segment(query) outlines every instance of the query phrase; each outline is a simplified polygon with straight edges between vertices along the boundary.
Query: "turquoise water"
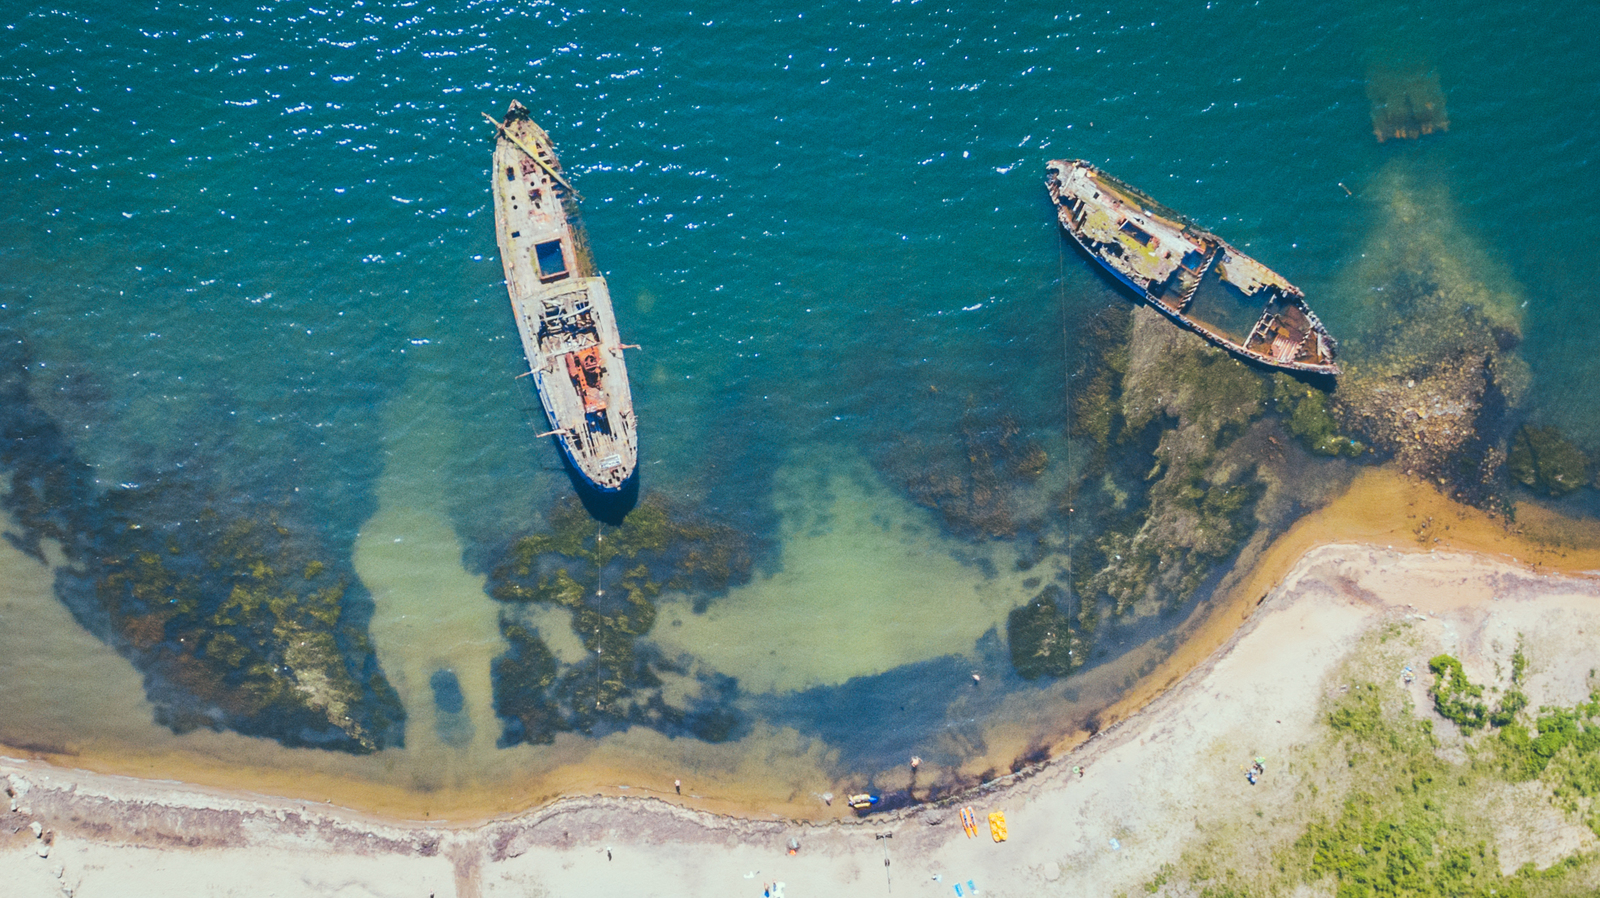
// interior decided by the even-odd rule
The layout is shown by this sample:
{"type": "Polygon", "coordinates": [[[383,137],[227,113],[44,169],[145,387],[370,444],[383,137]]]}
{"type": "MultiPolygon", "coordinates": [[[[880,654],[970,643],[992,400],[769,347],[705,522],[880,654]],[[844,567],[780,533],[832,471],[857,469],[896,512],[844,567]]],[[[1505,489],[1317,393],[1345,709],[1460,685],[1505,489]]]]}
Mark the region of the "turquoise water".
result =
{"type": "MultiPolygon", "coordinates": [[[[1600,324],[1590,260],[1600,253],[1600,58],[1587,41],[1595,13],[1567,5],[1309,4],[1275,1],[1123,8],[897,2],[800,4],[773,13],[735,2],[568,9],[557,3],[159,4],[13,7],[0,14],[0,325],[29,341],[33,390],[105,489],[197,480],[216,501],[268,502],[345,549],[375,603],[377,650],[413,716],[426,717],[435,672],[453,670],[466,707],[447,741],[493,742],[480,667],[494,652],[491,602],[430,656],[399,622],[427,625],[430,599],[470,592],[492,556],[571,491],[526,380],[500,277],[487,182],[493,132],[480,118],[520,98],[552,136],[583,197],[586,222],[627,340],[640,425],[642,486],[768,541],[755,582],[713,602],[699,626],[689,597],[662,612],[690,618],[661,641],[751,685],[755,718],[820,739],[860,770],[1003,707],[883,701],[901,683],[1005,668],[993,630],[1030,589],[1008,574],[1010,545],[956,540],[904,496],[894,453],[904,433],[954,434],[965,414],[1008,415],[1066,465],[1064,392],[1075,321],[1120,297],[1063,244],[1041,182],[1046,159],[1085,157],[1205,224],[1295,281],[1336,335],[1353,327],[1361,299],[1340,287],[1383,205],[1381,173],[1398,164],[1441,195],[1483,276],[1524,298],[1524,353],[1534,371],[1526,411],[1600,450],[1592,332],[1600,324]],[[1373,140],[1365,84],[1382,64],[1436,70],[1449,102],[1450,132],[1405,144],[1373,140]],[[781,641],[785,656],[756,657],[767,610],[813,602],[830,624],[781,641]],[[416,593],[372,538],[425,540],[440,593],[416,593]],[[858,742],[840,722],[870,712],[886,735],[858,742]],[[832,659],[838,632],[869,629],[832,659]]],[[[945,735],[952,765],[974,742],[945,735]]],[[[408,742],[430,738],[414,719],[408,742]]]]}

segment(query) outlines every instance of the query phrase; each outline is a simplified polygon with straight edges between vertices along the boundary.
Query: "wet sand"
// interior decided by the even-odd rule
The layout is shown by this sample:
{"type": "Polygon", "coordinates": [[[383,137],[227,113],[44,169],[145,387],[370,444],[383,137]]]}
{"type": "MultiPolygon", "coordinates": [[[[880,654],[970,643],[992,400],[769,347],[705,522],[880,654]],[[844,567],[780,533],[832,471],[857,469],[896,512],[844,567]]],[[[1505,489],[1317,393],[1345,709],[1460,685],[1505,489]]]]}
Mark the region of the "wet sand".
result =
{"type": "MultiPolygon", "coordinates": [[[[532,810],[471,816],[455,804],[445,825],[412,793],[345,789],[313,802],[309,785],[337,785],[328,773],[297,783],[286,775],[231,784],[222,766],[209,770],[210,787],[121,776],[141,769],[92,772],[69,757],[6,750],[0,773],[28,786],[0,827],[0,871],[19,886],[18,894],[166,894],[176,886],[256,894],[440,895],[589,894],[613,888],[649,895],[761,894],[764,883],[782,879],[791,895],[816,894],[850,884],[865,895],[894,883],[904,893],[938,894],[969,878],[992,895],[1129,888],[1178,851],[1189,817],[1212,800],[1235,770],[1216,758],[1242,752],[1282,757],[1313,734],[1322,682],[1376,621],[1419,618],[1440,630],[1430,638],[1462,654],[1470,668],[1509,644],[1503,632],[1543,632],[1550,640],[1600,624],[1595,574],[1600,563],[1593,530],[1528,508],[1518,510],[1519,527],[1549,541],[1538,544],[1500,522],[1384,471],[1371,471],[1322,512],[1309,516],[1266,549],[1253,569],[1192,620],[1181,646],[1099,721],[1098,733],[1067,736],[1049,763],[995,778],[962,798],[981,812],[1004,810],[1013,836],[1004,845],[963,836],[952,804],[935,804],[867,818],[819,820],[805,783],[784,784],[788,799],[764,805],[774,789],[712,799],[670,794],[669,757],[655,781],[609,779],[604,768],[586,763],[564,798],[524,796],[532,810]],[[791,837],[803,846],[794,858],[783,851],[791,837]]],[[[1600,665],[1581,639],[1563,650],[1563,668],[1537,671],[1553,700],[1564,700],[1575,670],[1600,665]]],[[[152,766],[149,774],[171,776],[170,758],[152,766]]]]}
{"type": "MultiPolygon", "coordinates": [[[[717,815],[654,798],[574,797],[477,825],[442,825],[374,816],[336,806],[86,772],[30,760],[0,759],[0,781],[8,783],[15,809],[0,816],[0,871],[16,896],[95,895],[235,894],[484,896],[506,894],[759,895],[776,880],[790,896],[834,894],[910,894],[944,895],[969,879],[987,895],[1104,894],[1135,888],[1180,853],[1200,820],[1224,820],[1289,799],[1298,782],[1295,759],[1322,726],[1320,699],[1364,635],[1378,625],[1409,626],[1418,634],[1416,667],[1433,651],[1455,651],[1475,675],[1507,660],[1519,634],[1536,647],[1528,688],[1533,702],[1566,702],[1586,694],[1586,672],[1600,663],[1600,646],[1580,633],[1600,620],[1600,578],[1543,573],[1486,555],[1336,543],[1306,551],[1221,649],[1141,710],[1049,763],[990,782],[958,800],[855,820],[819,822],[717,815]],[[1003,844],[962,834],[959,806],[1005,812],[1011,837],[1003,844]],[[1236,761],[1259,755],[1269,758],[1269,774],[1258,787],[1244,785],[1236,761]]],[[[1576,848],[1589,844],[1579,826],[1562,836],[1576,848]]]]}
{"type": "MultiPolygon", "coordinates": [[[[816,821],[848,817],[840,801],[826,806],[818,796],[851,788],[826,774],[834,762],[822,744],[789,730],[766,729],[751,735],[768,750],[753,753],[745,742],[712,747],[639,729],[615,735],[596,747],[558,739],[557,745],[497,751],[487,768],[467,770],[448,764],[430,772],[402,757],[355,758],[327,752],[285,749],[267,740],[203,731],[176,736],[162,729],[147,747],[129,750],[130,737],[88,742],[73,738],[64,722],[61,737],[10,748],[5,754],[99,773],[169,780],[358,809],[391,818],[468,824],[544,806],[564,795],[659,796],[713,813],[816,821]],[[673,793],[671,782],[691,766],[716,769],[714,782],[687,781],[682,797],[673,793]],[[410,775],[374,780],[372,762],[410,775]]],[[[1038,719],[984,731],[985,752],[953,771],[923,768],[922,789],[942,776],[977,781],[1011,769],[1021,757],[1061,756],[1149,704],[1214,655],[1256,611],[1258,604],[1310,547],[1335,542],[1360,542],[1406,550],[1464,550],[1504,559],[1524,559],[1534,571],[1600,571],[1600,526],[1565,520],[1536,506],[1523,506],[1513,527],[1384,469],[1369,469],[1327,507],[1309,515],[1257,554],[1249,570],[1230,578],[1171,637],[1131,648],[1125,661],[1080,673],[1070,683],[1085,695],[1121,695],[1084,725],[1047,719],[1060,712],[1042,704],[1038,719]],[[1040,730],[1061,736],[1048,746],[1036,743],[1040,730]],[[1145,670],[1129,688],[1126,678],[1145,670]]],[[[93,675],[96,691],[114,680],[130,698],[107,721],[152,728],[131,666],[101,645],[84,645],[82,658],[106,656],[98,666],[124,671],[120,677],[93,675]]],[[[51,626],[76,626],[53,599],[34,611],[54,613],[51,626]]]]}

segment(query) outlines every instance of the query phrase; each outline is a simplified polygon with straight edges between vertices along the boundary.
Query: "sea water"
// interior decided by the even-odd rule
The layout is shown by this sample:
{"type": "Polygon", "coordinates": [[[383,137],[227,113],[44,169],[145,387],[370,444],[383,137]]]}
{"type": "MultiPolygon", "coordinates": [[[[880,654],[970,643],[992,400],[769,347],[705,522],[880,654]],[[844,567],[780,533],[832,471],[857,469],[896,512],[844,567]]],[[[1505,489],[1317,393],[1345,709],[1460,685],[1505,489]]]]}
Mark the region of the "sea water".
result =
{"type": "MultiPolygon", "coordinates": [[[[1478,277],[1518,302],[1533,381],[1524,409],[1600,450],[1592,332],[1600,324],[1591,269],[1600,247],[1600,59],[1586,43],[1594,14],[1566,4],[1199,2],[1142,6],[920,2],[563,4],[326,2],[15,5],[0,14],[0,327],[28,341],[32,390],[106,488],[144,489],[200,469],[217,502],[290,494],[291,512],[350,548],[379,658],[407,708],[406,748],[364,761],[285,751],[228,733],[175,736],[153,723],[134,668],[79,629],[55,599],[49,570],[16,553],[5,556],[2,740],[84,751],[203,754],[210,765],[312,766],[402,791],[504,783],[537,768],[554,791],[623,769],[735,782],[778,779],[790,798],[881,770],[915,751],[953,769],[992,752],[985,735],[1027,724],[1023,741],[1046,741],[1126,683],[1132,669],[1042,691],[1010,675],[1003,645],[1005,614],[1032,596],[1009,542],[960,540],[877,464],[904,434],[953,435],[968,410],[1008,415],[1065,470],[1070,323],[1102,305],[1127,302],[1064,244],[1042,184],[1045,160],[1084,157],[1213,229],[1298,284],[1335,335],[1355,327],[1362,301],[1347,279],[1399,182],[1419,186],[1478,277]],[[740,683],[753,724],[742,740],[712,748],[641,731],[500,749],[486,665],[504,649],[482,575],[487,559],[571,492],[527,379],[504,291],[487,188],[494,116],[518,98],[551,135],[572,178],[626,340],[641,435],[641,487],[773,542],[755,576],[698,610],[690,597],[663,597],[654,643],[740,683]],[[1448,101],[1449,130],[1412,143],[1374,140],[1365,85],[1381,67],[1435,72],[1448,101]]],[[[552,651],[572,659],[584,650],[547,608],[552,651]]]]}

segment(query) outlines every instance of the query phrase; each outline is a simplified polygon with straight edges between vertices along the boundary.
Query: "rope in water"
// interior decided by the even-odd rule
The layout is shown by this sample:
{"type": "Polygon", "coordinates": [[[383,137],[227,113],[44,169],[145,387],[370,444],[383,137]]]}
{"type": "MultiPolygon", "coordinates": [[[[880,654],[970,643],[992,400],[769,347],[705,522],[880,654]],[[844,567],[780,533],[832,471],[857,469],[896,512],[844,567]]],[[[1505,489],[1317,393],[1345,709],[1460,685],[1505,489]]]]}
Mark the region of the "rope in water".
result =
{"type": "MultiPolygon", "coordinates": [[[[1074,411],[1071,402],[1071,362],[1068,329],[1067,292],[1065,288],[1064,265],[1064,242],[1058,232],[1058,285],[1060,296],[1059,306],[1063,360],[1063,386],[1065,459],[1069,479],[1072,475],[1071,454],[1071,417],[1074,411]]],[[[1066,566],[1069,598],[1074,594],[1072,528],[1073,503],[1070,497],[1067,508],[1066,537],[1066,566]]]]}

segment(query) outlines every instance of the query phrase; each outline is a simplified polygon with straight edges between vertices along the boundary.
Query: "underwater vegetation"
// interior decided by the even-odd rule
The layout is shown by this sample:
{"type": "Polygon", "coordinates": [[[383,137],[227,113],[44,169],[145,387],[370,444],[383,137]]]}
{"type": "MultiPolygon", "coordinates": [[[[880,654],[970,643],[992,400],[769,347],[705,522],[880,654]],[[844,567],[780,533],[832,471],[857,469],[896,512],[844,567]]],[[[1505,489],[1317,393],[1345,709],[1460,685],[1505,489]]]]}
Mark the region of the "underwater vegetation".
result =
{"type": "Polygon", "coordinates": [[[101,556],[93,583],[99,606],[151,681],[159,719],[179,732],[203,726],[226,727],[250,734],[274,736],[290,745],[315,745],[364,752],[399,743],[403,712],[396,694],[381,674],[363,621],[346,607],[351,576],[330,566],[274,519],[256,520],[207,507],[195,521],[174,527],[147,527],[134,522],[144,515],[117,514],[124,524],[104,544],[116,551],[101,556]]]}
{"type": "Polygon", "coordinates": [[[379,668],[366,629],[371,602],[355,587],[347,556],[315,529],[281,524],[276,507],[234,496],[221,502],[203,480],[165,480],[153,473],[149,487],[101,489],[60,431],[29,395],[27,346],[11,337],[0,360],[0,461],[10,476],[10,488],[0,502],[21,528],[7,538],[42,561],[44,540],[58,544],[70,564],[57,573],[57,591],[80,622],[132,660],[142,672],[159,721],[180,732],[199,727],[228,728],[285,742],[366,753],[400,743],[404,713],[397,696],[379,668]]]}
{"type": "Polygon", "coordinates": [[[1268,521],[1280,522],[1324,489],[1317,457],[1361,457],[1366,447],[1341,431],[1326,392],[1287,376],[1259,372],[1143,307],[1117,303],[1092,313],[1080,329],[1079,373],[1071,381],[1069,430],[1073,445],[1088,458],[1052,502],[1039,544],[1070,559],[1053,584],[1009,615],[1007,632],[1013,666],[1026,679],[1067,676],[1090,660],[1104,624],[1123,624],[1180,607],[1225,570],[1268,521]],[[1280,436],[1297,439],[1304,452],[1280,436]]]}
{"type": "Polygon", "coordinates": [[[1343,456],[1354,458],[1366,451],[1365,445],[1341,433],[1332,412],[1328,395],[1325,391],[1301,382],[1284,373],[1274,373],[1273,378],[1273,407],[1284,416],[1285,428],[1313,454],[1332,457],[1343,456]]]}
{"type": "Polygon", "coordinates": [[[1557,428],[1524,425],[1515,432],[1510,444],[1507,463],[1510,476],[1513,481],[1534,491],[1553,497],[1565,495],[1586,484],[1589,459],[1575,444],[1565,438],[1557,428]]]}
{"type": "Polygon", "coordinates": [[[1016,419],[1008,413],[982,409],[970,397],[955,424],[955,435],[904,432],[878,459],[892,479],[900,479],[913,502],[936,511],[945,529],[954,535],[979,539],[1016,537],[1021,531],[1038,529],[1039,523],[1020,501],[1022,491],[1039,480],[1050,463],[1049,455],[1038,442],[1023,435],[1016,419]]]}
{"type": "MultiPolygon", "coordinates": [[[[1217,565],[1232,557],[1255,529],[1255,507],[1264,490],[1251,454],[1234,446],[1254,422],[1268,411],[1266,378],[1197,338],[1168,324],[1150,309],[1138,308],[1127,330],[1125,373],[1109,377],[1074,402],[1096,447],[1101,484],[1098,500],[1079,494],[1078,501],[1099,525],[1073,548],[1073,586],[1086,605],[1105,598],[1115,616],[1175,606],[1190,597],[1217,565]]],[[[1119,360],[1123,352],[1112,349],[1105,354],[1119,360]]]]}
{"type": "Polygon", "coordinates": [[[1120,405],[1117,401],[1129,363],[1129,344],[1133,320],[1132,309],[1125,304],[1118,304],[1091,318],[1084,329],[1084,340],[1088,355],[1083,364],[1085,379],[1072,393],[1071,432],[1086,439],[1095,450],[1094,467],[1103,467],[1113,436],[1121,427],[1120,405]]]}
{"type": "Polygon", "coordinates": [[[559,732],[601,733],[635,724],[715,742],[731,738],[743,720],[730,706],[738,691],[732,679],[698,673],[639,644],[657,620],[655,600],[664,588],[709,595],[749,578],[753,567],[752,544],[743,533],[673,508],[661,497],[651,494],[617,527],[601,527],[575,502],[567,501],[551,512],[548,531],[525,535],[512,543],[489,576],[489,595],[506,605],[499,623],[510,648],[492,663],[495,711],[505,722],[501,743],[550,743],[559,732]],[[564,663],[517,610],[520,606],[547,605],[566,610],[585,653],[581,660],[564,663]],[[677,705],[666,700],[667,677],[689,685],[693,698],[677,705]]]}
{"type": "Polygon", "coordinates": [[[1009,612],[1007,623],[1007,639],[1014,668],[1023,679],[1033,680],[1042,676],[1057,677],[1065,676],[1083,665],[1085,646],[1072,629],[1070,616],[1061,607],[1067,599],[1066,591],[1056,584],[1049,584],[1030,602],[1009,612]]]}

